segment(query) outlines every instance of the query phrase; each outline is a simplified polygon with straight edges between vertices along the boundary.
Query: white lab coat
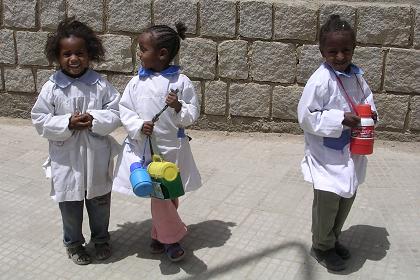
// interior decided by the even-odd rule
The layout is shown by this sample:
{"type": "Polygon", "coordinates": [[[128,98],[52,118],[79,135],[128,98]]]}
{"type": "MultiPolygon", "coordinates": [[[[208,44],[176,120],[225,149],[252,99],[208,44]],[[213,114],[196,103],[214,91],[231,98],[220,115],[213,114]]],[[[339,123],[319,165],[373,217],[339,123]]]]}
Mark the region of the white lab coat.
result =
{"type": "Polygon", "coordinates": [[[182,74],[177,74],[166,76],[156,74],[145,78],[133,77],[126,87],[120,102],[120,110],[121,120],[128,134],[123,143],[123,150],[117,161],[113,189],[118,192],[134,195],[129,179],[130,173],[130,165],[139,159],[145,153],[146,162],[150,162],[150,152],[149,145],[145,145],[146,137],[141,131],[144,121],[150,121],[165,105],[165,99],[171,89],[179,89],[178,98],[183,107],[177,114],[174,109],[169,107],[163,112],[154,126],[153,137],[159,153],[161,153],[166,161],[174,162],[180,170],[181,179],[186,192],[194,190],[201,186],[201,177],[194,161],[188,138],[177,138],[178,128],[184,128],[194,123],[199,118],[199,110],[197,97],[193,86],[188,77],[182,74]]]}
{"type": "Polygon", "coordinates": [[[112,186],[113,156],[118,153],[118,144],[109,134],[122,124],[119,119],[118,104],[121,96],[109,83],[93,70],[88,70],[81,78],[73,79],[65,75],[60,71],[55,72],[44,85],[31,112],[32,121],[38,133],[43,137],[47,138],[49,143],[49,158],[46,164],[47,168],[51,175],[51,196],[56,202],[71,201],[82,201],[85,197],[89,199],[109,193],[112,186]],[[68,129],[69,119],[76,110],[82,113],[87,112],[93,116],[92,128],[79,131],[68,129]]]}
{"type": "MultiPolygon", "coordinates": [[[[352,197],[355,193],[359,184],[364,183],[367,163],[367,156],[350,154],[349,143],[341,150],[332,149],[323,145],[323,137],[329,137],[338,138],[346,127],[341,124],[344,118],[344,112],[350,112],[351,108],[341,87],[333,71],[324,63],[312,74],[305,87],[298,106],[298,120],[301,127],[304,131],[305,142],[304,155],[301,166],[305,181],[312,182],[315,189],[332,192],[346,198],[352,197]]],[[[348,94],[354,104],[367,103],[372,106],[372,110],[376,111],[371,90],[362,76],[363,72],[358,68],[361,74],[357,74],[363,93],[357,83],[355,75],[347,76],[339,75],[348,94]]]]}

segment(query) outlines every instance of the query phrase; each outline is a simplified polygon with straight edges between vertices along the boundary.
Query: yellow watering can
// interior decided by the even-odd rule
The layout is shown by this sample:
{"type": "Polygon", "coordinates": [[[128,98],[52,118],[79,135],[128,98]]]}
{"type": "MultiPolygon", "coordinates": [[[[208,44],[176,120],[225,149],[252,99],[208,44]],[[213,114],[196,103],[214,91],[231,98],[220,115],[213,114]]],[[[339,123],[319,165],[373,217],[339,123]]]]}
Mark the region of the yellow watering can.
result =
{"type": "Polygon", "coordinates": [[[151,177],[155,178],[156,179],[164,179],[164,180],[169,182],[173,181],[177,178],[179,171],[178,167],[174,163],[166,161],[163,160],[159,155],[155,154],[152,157],[152,161],[148,166],[147,170],[151,177]]]}

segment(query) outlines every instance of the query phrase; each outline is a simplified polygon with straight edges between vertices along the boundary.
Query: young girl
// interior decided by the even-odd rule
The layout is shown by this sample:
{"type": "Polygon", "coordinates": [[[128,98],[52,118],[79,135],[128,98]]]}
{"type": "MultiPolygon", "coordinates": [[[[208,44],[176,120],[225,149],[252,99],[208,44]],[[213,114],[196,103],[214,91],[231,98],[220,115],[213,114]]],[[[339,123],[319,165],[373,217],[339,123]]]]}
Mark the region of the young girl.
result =
{"type": "Polygon", "coordinates": [[[101,61],[104,56],[104,50],[101,42],[90,28],[84,24],[73,19],[68,19],[60,23],[55,33],[49,35],[45,48],[46,56],[50,62],[57,62],[61,69],[54,73],[44,85],[31,112],[32,121],[40,135],[48,139],[49,145],[49,158],[46,165],[52,179],[51,197],[59,204],[62,217],[64,234],[63,241],[69,257],[77,264],[81,265],[90,264],[91,258],[83,245],[85,241],[82,232],[83,208],[85,202],[88,214],[91,233],[91,241],[95,244],[96,258],[100,260],[108,258],[111,254],[108,228],[110,213],[110,193],[112,185],[112,165],[114,153],[112,148],[117,142],[108,135],[114,130],[121,125],[118,112],[119,93],[104,79],[96,72],[89,69],[90,61],[101,61]]]}
{"type": "MultiPolygon", "coordinates": [[[[188,77],[180,73],[180,67],[170,64],[179,51],[180,45],[180,38],[184,39],[186,29],[183,23],[176,23],[177,32],[168,26],[160,25],[149,27],[139,37],[139,51],[138,55],[142,63],[137,76],[133,77],[126,87],[120,102],[121,120],[129,135],[124,142],[123,151],[117,162],[116,173],[113,185],[114,190],[129,194],[133,194],[129,179],[130,173],[129,166],[144,154],[148,157],[145,161],[150,161],[150,152],[149,145],[144,143],[150,135],[166,161],[174,162],[178,166],[185,191],[191,191],[201,186],[201,179],[193,158],[190,148],[189,141],[184,132],[184,127],[191,125],[199,116],[198,100],[192,84],[188,77]],[[161,111],[165,104],[170,107],[162,113],[156,122],[152,121],[155,114],[161,111]]],[[[151,235],[151,253],[166,253],[170,260],[177,261],[183,258],[185,253],[179,242],[185,235],[187,231],[186,227],[178,215],[177,209],[179,204],[178,199],[172,200],[151,199],[152,228],[151,235]]]]}
{"type": "Polygon", "coordinates": [[[342,228],[354,200],[358,184],[363,183],[365,177],[367,161],[366,156],[351,154],[349,149],[350,135],[350,128],[358,125],[360,121],[353,108],[356,104],[369,103],[375,111],[372,93],[362,76],[363,71],[351,62],[356,43],[354,31],[346,21],[341,20],[339,16],[333,14],[321,28],[319,39],[319,47],[325,62],[312,74],[305,87],[298,106],[298,118],[300,125],[304,131],[305,141],[305,156],[301,165],[305,181],[313,182],[314,194],[312,213],[312,244],[311,253],[321,264],[334,271],[345,269],[346,265],[343,260],[350,258],[350,252],[338,240],[342,228]]]}

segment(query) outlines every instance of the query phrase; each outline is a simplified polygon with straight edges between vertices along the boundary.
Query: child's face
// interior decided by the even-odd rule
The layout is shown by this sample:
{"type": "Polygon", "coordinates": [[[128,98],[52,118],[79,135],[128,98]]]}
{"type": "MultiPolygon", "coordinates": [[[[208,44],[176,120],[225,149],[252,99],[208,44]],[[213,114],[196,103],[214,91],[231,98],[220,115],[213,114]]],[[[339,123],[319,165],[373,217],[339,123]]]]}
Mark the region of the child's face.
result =
{"type": "Polygon", "coordinates": [[[141,61],[142,66],[147,69],[150,69],[154,71],[159,72],[166,68],[168,63],[165,62],[165,58],[164,51],[167,49],[156,49],[153,38],[151,33],[147,32],[148,33],[142,33],[139,37],[139,47],[138,56],[141,61]]]}
{"type": "Polygon", "coordinates": [[[349,31],[336,31],[327,33],[324,45],[321,51],[322,55],[328,64],[336,71],[345,72],[351,63],[354,50],[354,42],[351,35],[349,31]]]}
{"type": "Polygon", "coordinates": [[[61,39],[59,43],[60,49],[58,61],[62,70],[72,77],[78,77],[83,74],[85,70],[89,67],[89,61],[90,61],[88,53],[84,39],[79,37],[72,36],[65,38],[61,39]]]}

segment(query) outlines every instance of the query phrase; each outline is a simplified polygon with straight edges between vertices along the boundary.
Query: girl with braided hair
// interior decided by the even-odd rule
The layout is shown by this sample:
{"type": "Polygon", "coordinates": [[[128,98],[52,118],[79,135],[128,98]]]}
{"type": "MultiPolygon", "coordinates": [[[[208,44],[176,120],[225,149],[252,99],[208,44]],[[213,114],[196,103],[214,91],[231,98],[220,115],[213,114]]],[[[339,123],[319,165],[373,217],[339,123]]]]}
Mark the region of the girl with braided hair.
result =
{"type": "MultiPolygon", "coordinates": [[[[119,104],[121,120],[128,134],[123,144],[123,151],[118,158],[113,186],[114,190],[122,193],[133,194],[129,179],[130,173],[129,166],[145,154],[145,161],[150,161],[150,146],[144,143],[152,136],[158,151],[163,156],[164,160],[177,164],[185,192],[194,190],[201,186],[201,178],[193,158],[189,143],[189,139],[185,134],[184,128],[194,123],[199,118],[199,109],[198,100],[193,86],[189,78],[180,72],[180,67],[171,63],[180,49],[180,39],[185,39],[186,26],[182,23],[176,23],[176,31],[167,25],[157,25],[149,27],[140,34],[138,55],[141,63],[138,73],[127,85],[119,104]],[[157,121],[154,117],[166,104],[169,108],[162,112],[157,121]]],[[[151,197],[151,203],[152,225],[150,249],[152,253],[165,253],[171,261],[179,261],[184,257],[185,253],[179,242],[188,232],[177,211],[179,203],[178,199],[163,200],[151,197]]]]}

